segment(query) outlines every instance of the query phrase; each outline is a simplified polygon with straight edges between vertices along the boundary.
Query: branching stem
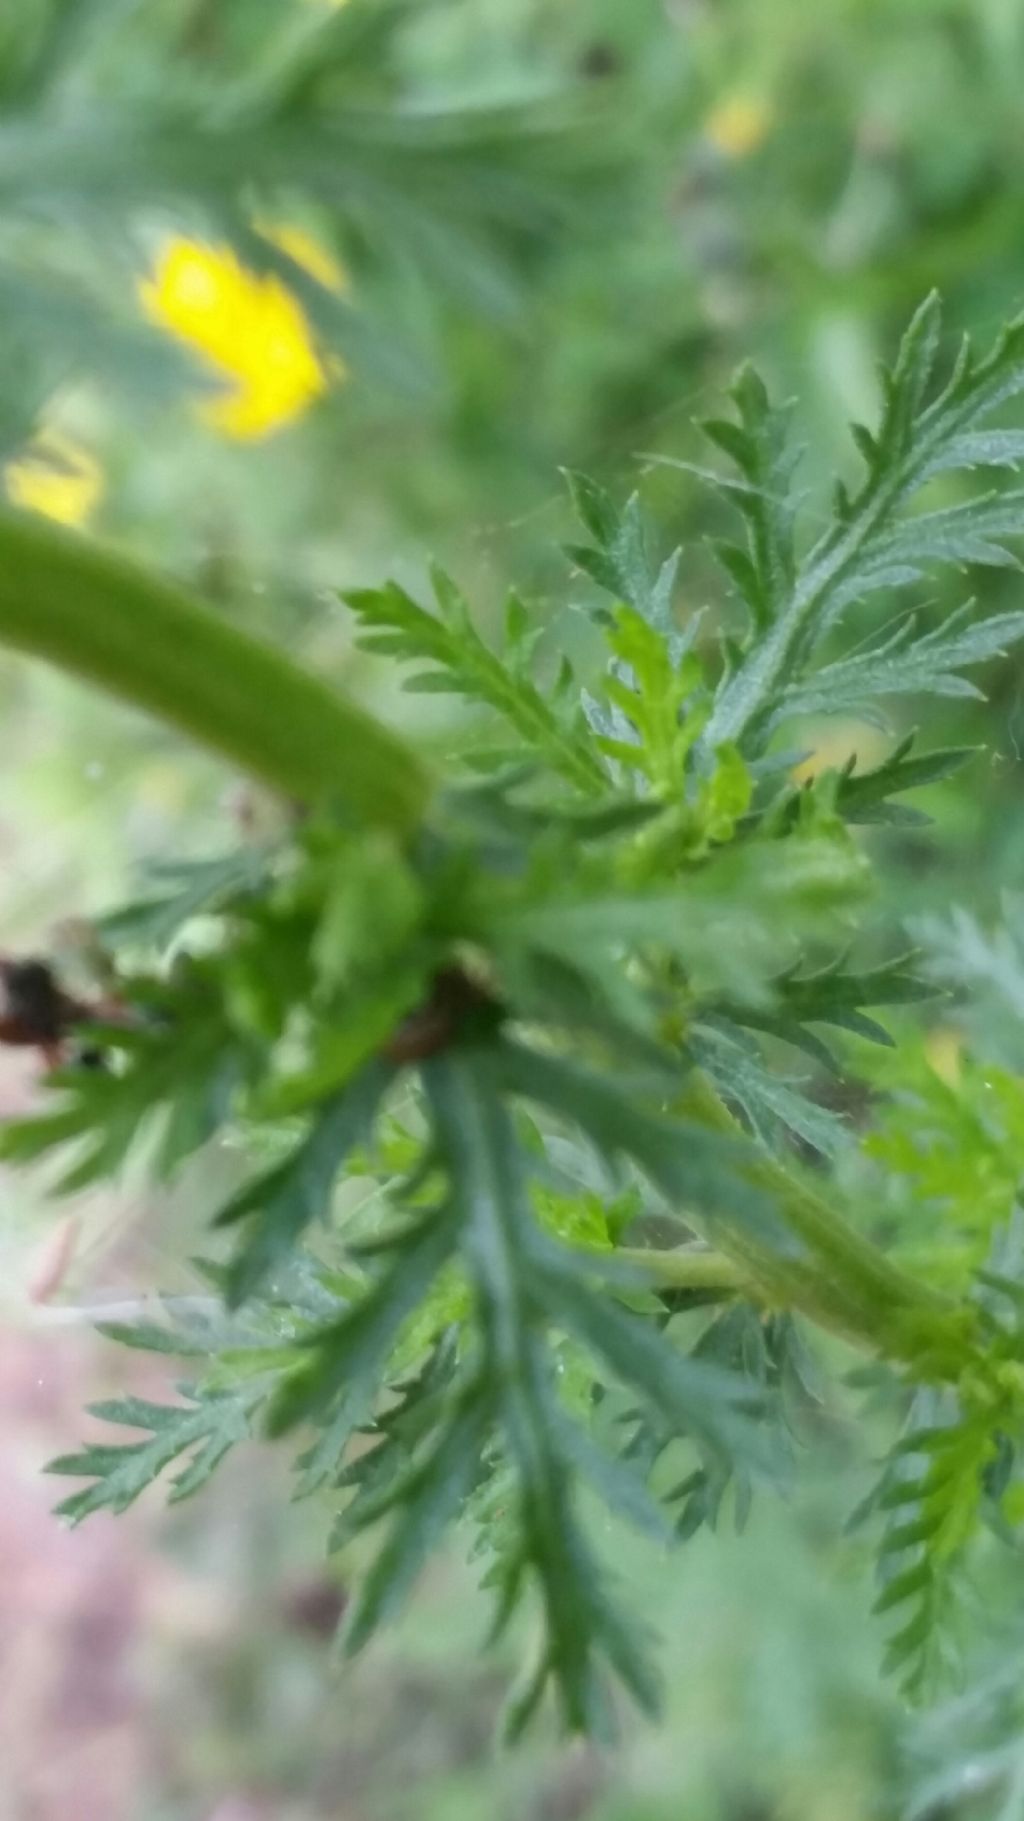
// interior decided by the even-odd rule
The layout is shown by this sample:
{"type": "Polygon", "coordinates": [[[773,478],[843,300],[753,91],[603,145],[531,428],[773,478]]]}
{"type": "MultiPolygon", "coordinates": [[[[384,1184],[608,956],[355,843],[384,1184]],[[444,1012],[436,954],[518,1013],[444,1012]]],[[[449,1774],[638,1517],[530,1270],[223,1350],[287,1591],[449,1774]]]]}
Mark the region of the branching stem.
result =
{"type": "MultiPolygon", "coordinates": [[[[90,542],[12,512],[0,511],[0,642],[51,661],[73,675],[93,681],[227,757],[278,792],[305,801],[329,799],[367,821],[410,833],[424,816],[429,781],[414,753],[376,721],[276,650],[221,620],[201,603],[90,542]]],[[[805,1257],[781,1258],[740,1230],[728,1235],[728,1253],[643,1253],[637,1258],[665,1284],[748,1289],[771,1306],[793,1306],[857,1341],[900,1359],[932,1354],[940,1377],[962,1359],[968,1313],[897,1269],[875,1246],[848,1227],[820,1196],[767,1155],[750,1166],[751,1182],[769,1192],[805,1257]]],[[[736,1134],[737,1123],[709,1083],[701,1082],[693,1110],[710,1128],[736,1134]]]]}

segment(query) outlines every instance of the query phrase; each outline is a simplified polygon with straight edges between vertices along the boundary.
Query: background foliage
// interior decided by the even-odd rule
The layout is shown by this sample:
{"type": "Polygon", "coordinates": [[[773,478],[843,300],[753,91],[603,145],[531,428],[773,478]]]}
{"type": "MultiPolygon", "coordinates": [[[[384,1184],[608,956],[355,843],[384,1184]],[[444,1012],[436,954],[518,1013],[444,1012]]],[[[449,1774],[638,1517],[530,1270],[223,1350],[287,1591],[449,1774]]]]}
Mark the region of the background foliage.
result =
{"type": "MultiPolygon", "coordinates": [[[[496,620],[509,573],[564,642],[561,538],[575,536],[556,468],[594,470],[622,496],[637,477],[670,539],[695,551],[684,584],[695,600],[719,600],[698,479],[652,458],[706,461],[691,419],[709,414],[740,358],[754,355],[777,396],[798,394],[812,513],[826,510],[813,477],[850,462],[842,424],[877,413],[877,366],[924,292],[940,287],[953,324],[991,333],[1024,296],[1016,95],[1024,26],[1011,0],[930,6],[903,0],[654,5],[402,4],[67,2],[3,11],[0,301],[6,350],[0,429],[10,493],[80,521],[191,582],[245,624],[267,628],[394,710],[383,669],[356,645],[334,591],[394,574],[421,598],[427,552],[434,552],[496,620]],[[200,251],[192,278],[212,277],[249,328],[229,346],[161,264],[168,243],[200,251]],[[253,398],[270,326],[291,348],[283,383],[253,398]],[[247,416],[211,415],[218,371],[250,401],[247,416]]],[[[902,1714],[877,1682],[878,1639],[865,1620],[856,1551],[842,1554],[839,1592],[826,1541],[858,1471],[837,1435],[835,1472],[809,1491],[796,1535],[766,1510],[754,1518],[755,1548],[703,1539],[684,1567],[651,1569],[650,1607],[672,1640],[671,1723],[657,1739],[639,1734],[617,1767],[532,1758],[496,1771],[487,1739],[498,1690],[474,1685],[473,1638],[436,1635],[465,1586],[454,1562],[378,1663],[379,1684],[345,1681],[355,1708],[339,1764],[331,1758],[338,1711],[304,1645],[286,1647],[264,1594],[267,1559],[302,1547],[246,1516],[266,1460],[223,1496],[225,1533],[247,1526],[254,1567],[236,1566],[239,1614],[197,1653],[210,1681],[226,1662],[233,1692],[210,1717],[166,1669],[188,1739],[173,1775],[154,1772],[126,1814],[201,1816],[234,1787],[303,1815],[365,1810],[401,1814],[409,1781],[446,1821],[501,1796],[510,1812],[721,1815],[900,1812],[899,1777],[922,1813],[955,1812],[964,1788],[1009,1804],[1021,1782],[992,1721],[1016,1697],[999,1687],[913,1740],[908,1764],[902,1714]],[[271,1721],[294,1699],[290,1747],[271,1721]]],[[[896,1179],[884,1216],[909,1258],[925,1255],[954,1283],[978,1264],[1017,1176],[1022,970],[1012,894],[1019,879],[1019,687],[1013,658],[995,675],[988,706],[951,696],[940,745],[982,744],[982,757],[928,798],[943,837],[892,827],[893,913],[910,918],[936,969],[975,1009],[937,1014],[901,1066],[864,1061],[889,1096],[870,1143],[896,1179]]],[[[117,902],[147,857],[218,849],[230,814],[215,769],[73,685],[4,660],[5,943],[36,946],[50,921],[117,902]]],[[[157,1245],[161,1280],[195,1288],[186,1260],[221,1184],[176,1189],[126,1248],[123,1212],[90,1200],[70,1285],[84,1296],[141,1278],[139,1251],[157,1245]]],[[[890,745],[852,713],[817,749],[866,759],[890,745]]],[[[971,574],[986,613],[1018,607],[1018,577],[1000,568],[971,574]]],[[[403,697],[400,714],[446,746],[450,713],[428,697],[403,697]]],[[[176,1531],[177,1547],[201,1567],[219,1547],[199,1514],[176,1531]]],[[[1006,1553],[985,1567],[1012,1609],[1018,1566],[1006,1553]]],[[[31,1234],[36,1217],[23,1184],[10,1187],[13,1229],[31,1234]]],[[[943,608],[964,598],[956,576],[935,584],[943,608]]]]}

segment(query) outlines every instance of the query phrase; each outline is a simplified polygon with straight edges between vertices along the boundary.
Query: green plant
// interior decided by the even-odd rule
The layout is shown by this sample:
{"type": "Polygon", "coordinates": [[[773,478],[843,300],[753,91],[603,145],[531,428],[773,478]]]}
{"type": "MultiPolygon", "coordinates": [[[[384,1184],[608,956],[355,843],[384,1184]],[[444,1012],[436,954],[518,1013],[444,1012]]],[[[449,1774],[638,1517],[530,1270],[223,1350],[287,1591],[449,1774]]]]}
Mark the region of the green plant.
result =
{"type": "Polygon", "coordinates": [[[966,753],[918,753],[905,738],[874,771],[849,765],[798,784],[777,733],[807,711],[875,714],[889,697],[976,693],[966,673],[1024,636],[1024,611],[847,630],[868,598],[916,588],[936,563],[1003,564],[1024,524],[1018,492],[965,493],[951,475],[1017,461],[1024,437],[989,420],[1024,388],[1024,323],[935,381],[940,315],[933,299],[917,313],[890,374],[879,428],[854,432],[865,471],[812,543],[802,535],[789,421],[749,370],[734,387],[736,418],[704,426],[736,472],[713,480],[745,521],[746,539],[716,547],[735,596],[721,635],[674,612],[679,553],[659,559],[638,500],[621,510],[588,479],[569,479],[587,540],[569,555],[602,594],[586,611],[605,657],[585,674],[544,672],[528,611],[511,599],[500,653],[485,645],[455,584],[437,573],[429,611],[394,584],[350,597],[367,648],[408,666],[407,686],[462,698],[460,759],[438,778],[396,738],[288,661],[92,546],[11,516],[0,520],[0,638],[81,672],[201,738],[278,790],[293,813],[279,835],[216,864],[166,869],[155,891],[107,925],[122,1013],[84,1028],[107,1067],[53,1070],[42,1111],[5,1127],[3,1157],[22,1164],[57,1152],[66,1189],[112,1174],[141,1140],[165,1175],[231,1123],[252,1148],[253,1169],[216,1216],[229,1247],[204,1268],[223,1298],[223,1318],[111,1329],[114,1339],[189,1360],[183,1403],[107,1402],[93,1413],[147,1439],[96,1443],[52,1466],[90,1483],[59,1507],[73,1521],[103,1506],[120,1510],[173,1461],[172,1497],[192,1493],[246,1435],[300,1436],[299,1487],[337,1506],[336,1546],[368,1531],[375,1546],[345,1631],[354,1650],[398,1607],[441,1534],[462,1514],[478,1528],[500,1629],[527,1600],[539,1613],[537,1657],[510,1709],[515,1731],[552,1685],[570,1727],[605,1726],[609,1667],[646,1708],[658,1702],[651,1656],[593,1538],[591,1497],[668,1542],[781,1481],[816,1398],[806,1342],[841,1372],[849,1342],[886,1368],[890,1405],[907,1420],[864,1511],[882,1527],[880,1610],[898,1614],[889,1657],[916,1690],[949,1655],[955,1576],[979,1528],[1013,1521],[1024,1397],[1023,1286],[1014,1248],[994,1232],[987,1266],[954,1287],[908,1271],[869,1232],[884,1181],[825,1088],[856,1077],[856,1041],[889,1042],[875,1012],[928,998],[934,981],[872,908],[872,826],[900,821],[903,793],[943,779],[966,753]]]}

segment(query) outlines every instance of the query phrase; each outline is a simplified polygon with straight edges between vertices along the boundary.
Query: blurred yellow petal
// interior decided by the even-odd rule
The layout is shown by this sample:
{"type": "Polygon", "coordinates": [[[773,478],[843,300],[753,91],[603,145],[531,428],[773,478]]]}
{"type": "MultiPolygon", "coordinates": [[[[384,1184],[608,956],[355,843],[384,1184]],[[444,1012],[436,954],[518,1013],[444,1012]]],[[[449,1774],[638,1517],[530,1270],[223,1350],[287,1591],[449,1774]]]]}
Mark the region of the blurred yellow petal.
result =
{"type": "Polygon", "coordinates": [[[52,428],[46,428],[37,435],[21,455],[7,464],[4,473],[6,492],[14,505],[37,512],[66,525],[80,527],[86,523],[102,497],[105,483],[100,466],[87,451],[68,437],[52,428]]]}
{"type": "Polygon", "coordinates": [[[946,1085],[954,1088],[959,1084],[961,1073],[962,1038],[956,1030],[946,1027],[938,1027],[926,1035],[924,1043],[925,1056],[931,1068],[946,1085]]]}
{"type": "Polygon", "coordinates": [[[792,782],[805,784],[827,770],[840,770],[854,758],[858,771],[869,768],[881,759],[890,743],[884,733],[870,724],[858,722],[837,722],[819,732],[814,738],[813,751],[791,771],[792,782]]]}
{"type": "Polygon", "coordinates": [[[772,121],[771,111],[767,104],[751,95],[738,92],[724,98],[711,112],[704,123],[704,135],[723,155],[732,159],[741,159],[756,150],[766,136],[772,121]]]}
{"type": "MultiPolygon", "coordinates": [[[[316,349],[312,330],[300,303],[275,274],[257,274],[244,266],[229,246],[201,244],[177,236],[163,247],[151,278],[139,286],[140,299],[150,319],[200,353],[230,385],[226,391],[199,405],[204,420],[232,438],[257,439],[298,418],[327,388],[330,376],[316,349]]],[[[321,282],[340,287],[344,275],[328,253],[301,230],[275,228],[267,234],[321,282]]]]}
{"type": "MultiPolygon", "coordinates": [[[[265,225],[260,223],[259,231],[319,283],[327,289],[340,293],[347,288],[347,275],[333,254],[304,229],[289,225],[265,225]]],[[[338,0],[338,4],[344,4],[346,0],[338,0]]]]}

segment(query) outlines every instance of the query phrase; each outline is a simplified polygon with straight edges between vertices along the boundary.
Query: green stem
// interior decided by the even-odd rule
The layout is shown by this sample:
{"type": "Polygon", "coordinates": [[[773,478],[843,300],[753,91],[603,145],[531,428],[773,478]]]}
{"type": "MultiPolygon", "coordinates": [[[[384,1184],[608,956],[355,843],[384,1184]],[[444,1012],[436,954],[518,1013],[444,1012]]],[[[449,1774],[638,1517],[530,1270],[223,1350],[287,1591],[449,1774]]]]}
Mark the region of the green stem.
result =
{"type": "MultiPolygon", "coordinates": [[[[926,1302],[930,1307],[942,1307],[946,1299],[901,1271],[873,1243],[854,1231],[826,1201],[778,1160],[765,1152],[745,1172],[754,1185],[765,1188],[779,1204],[787,1225],[823,1263],[834,1267],[844,1278],[856,1281],[863,1293],[882,1303],[926,1302]]],[[[729,1137],[743,1137],[743,1128],[705,1077],[691,1077],[686,1098],[688,1110],[694,1111],[703,1124],[729,1137]]]]}
{"type": "Polygon", "coordinates": [[[622,1262],[648,1272],[660,1288],[702,1291],[706,1290],[732,1293],[756,1293],[756,1287],[749,1274],[745,1273],[737,1261],[721,1252],[698,1246],[690,1245],[670,1248],[646,1248],[617,1247],[612,1255],[616,1263],[622,1262]]]}
{"type": "Polygon", "coordinates": [[[912,1361],[925,1376],[957,1377],[970,1330],[953,1304],[942,1310],[904,1306],[901,1310],[871,1309],[840,1280],[830,1280],[818,1267],[787,1260],[730,1237],[730,1252],[698,1249],[690,1245],[676,1248],[616,1248],[614,1258],[644,1271],[658,1290],[716,1291],[743,1296],[767,1310],[794,1310],[860,1349],[899,1361],[912,1361]]]}
{"type": "MultiPolygon", "coordinates": [[[[959,1372],[974,1323],[971,1311],[896,1267],[875,1244],[854,1231],[818,1193],[766,1153],[745,1170],[752,1184],[767,1191],[787,1228],[801,1242],[806,1258],[788,1258],[759,1243],[746,1229],[716,1230],[719,1246],[755,1296],[759,1295],[769,1306],[796,1308],[849,1340],[895,1359],[912,1360],[919,1369],[943,1377],[959,1372]]],[[[686,1106],[705,1125],[730,1136],[742,1136],[742,1128],[705,1077],[691,1077],[686,1106]]],[[[679,1251],[659,1255],[674,1262],[657,1267],[659,1281],[674,1285],[679,1251]]]]}
{"type": "Polygon", "coordinates": [[[0,642],[57,664],[66,671],[97,684],[197,739],[281,794],[305,803],[330,799],[359,818],[403,832],[416,827],[427,801],[428,781],[415,755],[375,720],[277,650],[222,620],[178,587],[150,575],[94,543],[27,516],[0,509],[0,642]]]}

